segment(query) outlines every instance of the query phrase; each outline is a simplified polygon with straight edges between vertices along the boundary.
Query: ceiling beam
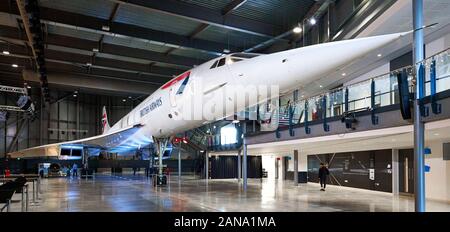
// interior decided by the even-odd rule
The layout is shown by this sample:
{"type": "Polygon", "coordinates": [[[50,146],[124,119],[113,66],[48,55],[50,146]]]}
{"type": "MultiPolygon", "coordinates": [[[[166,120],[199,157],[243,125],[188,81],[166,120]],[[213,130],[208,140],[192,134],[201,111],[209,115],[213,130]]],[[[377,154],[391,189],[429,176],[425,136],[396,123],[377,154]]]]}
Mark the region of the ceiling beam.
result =
{"type": "Polygon", "coordinates": [[[233,11],[237,9],[247,2],[247,0],[234,0],[228,4],[223,10],[222,8],[222,15],[227,15],[231,13],[233,11]]]}
{"type": "MultiPolygon", "coordinates": [[[[171,55],[167,56],[166,54],[147,50],[129,47],[107,43],[103,43],[101,53],[125,57],[148,60],[150,62],[169,64],[191,68],[195,65],[197,65],[207,61],[205,60],[185,57],[183,56],[171,55]]],[[[92,52],[94,48],[98,48],[99,45],[97,41],[82,39],[49,33],[46,35],[45,44],[58,46],[92,52]]],[[[26,35],[16,28],[14,27],[4,26],[0,25],[0,37],[4,39],[26,41],[26,35]]]]}
{"type": "MultiPolygon", "coordinates": [[[[307,13],[303,16],[303,18],[300,23],[305,23],[306,20],[312,17],[316,17],[323,13],[323,11],[335,0],[317,0],[310,8],[307,13]]],[[[248,49],[244,50],[244,52],[256,52],[268,47],[278,41],[282,41],[287,37],[291,36],[294,34],[292,30],[296,25],[293,25],[291,29],[273,38],[256,45],[248,49]]],[[[300,33],[300,35],[296,37],[294,36],[296,39],[288,41],[288,44],[292,44],[296,41],[293,41],[297,39],[304,33],[300,33]]],[[[308,29],[305,27],[305,33],[308,29]]]]}
{"type": "Polygon", "coordinates": [[[277,26],[246,18],[234,15],[223,15],[221,11],[217,11],[196,5],[174,0],[150,0],[152,1],[144,0],[110,0],[117,3],[130,5],[143,8],[144,9],[151,10],[184,18],[198,22],[216,26],[219,27],[238,31],[255,35],[266,37],[272,37],[280,33],[283,30],[277,26]]]}
{"type": "MultiPolygon", "coordinates": [[[[141,39],[145,41],[151,41],[162,46],[174,47],[176,48],[200,50],[215,55],[221,55],[224,48],[228,48],[229,45],[211,41],[193,38],[168,32],[165,32],[128,24],[115,22],[109,23],[109,20],[85,15],[48,8],[41,7],[41,18],[44,23],[53,24],[69,27],[73,29],[85,30],[100,34],[107,34],[112,36],[117,35],[134,38],[141,39]],[[103,27],[109,25],[109,30],[106,31],[102,29],[103,27]]],[[[18,16],[19,14],[17,7],[10,7],[7,1],[0,1],[0,11],[18,16]]],[[[240,49],[234,46],[230,46],[230,50],[235,51],[240,51],[240,49]]]]}
{"type": "MultiPolygon", "coordinates": [[[[66,86],[72,89],[83,89],[109,91],[125,93],[144,94],[149,95],[160,87],[151,83],[139,82],[132,81],[126,80],[115,79],[95,78],[95,75],[83,74],[65,73],[53,72],[49,72],[48,76],[48,80],[49,84],[62,86],[66,86]]],[[[28,70],[23,70],[23,77],[24,81],[31,82],[35,82],[39,80],[36,73],[32,71],[28,70]]]]}
{"type": "MultiPolygon", "coordinates": [[[[46,59],[51,60],[67,62],[87,66],[95,66],[128,71],[133,72],[147,73],[152,75],[164,77],[171,77],[179,74],[186,70],[183,69],[178,69],[168,68],[156,66],[151,66],[151,67],[147,64],[138,63],[99,57],[92,59],[90,55],[87,55],[49,49],[45,49],[46,59]]],[[[3,44],[0,44],[0,49],[4,50],[9,49],[11,55],[29,56],[29,54],[26,47],[22,46],[10,46],[8,47],[3,44]]]]}
{"type": "MultiPolygon", "coordinates": [[[[83,75],[90,76],[93,78],[102,78],[110,80],[120,80],[124,81],[140,83],[151,84],[155,86],[160,86],[171,79],[157,76],[153,76],[148,74],[143,73],[129,72],[116,70],[112,70],[94,67],[90,67],[90,73],[87,72],[87,68],[83,66],[72,63],[59,61],[53,61],[51,60],[46,62],[47,66],[49,72],[54,72],[65,73],[73,75],[83,75]]],[[[20,74],[22,70],[27,69],[31,69],[34,67],[29,62],[28,58],[15,58],[12,61],[20,66],[17,68],[11,68],[11,57],[4,56],[0,56],[0,79],[3,81],[3,74],[1,71],[4,71],[8,73],[16,73],[20,74]]],[[[93,89],[97,86],[92,86],[93,89]]]]}
{"type": "MultiPolygon", "coordinates": [[[[238,8],[246,2],[248,0],[234,0],[234,1],[227,5],[222,11],[222,15],[224,15],[224,16],[228,14],[232,11],[238,8]]],[[[193,31],[189,36],[191,39],[195,37],[210,27],[212,25],[205,23],[203,23],[193,31]]],[[[175,49],[171,49],[166,53],[168,54],[172,53],[175,49]]]]}

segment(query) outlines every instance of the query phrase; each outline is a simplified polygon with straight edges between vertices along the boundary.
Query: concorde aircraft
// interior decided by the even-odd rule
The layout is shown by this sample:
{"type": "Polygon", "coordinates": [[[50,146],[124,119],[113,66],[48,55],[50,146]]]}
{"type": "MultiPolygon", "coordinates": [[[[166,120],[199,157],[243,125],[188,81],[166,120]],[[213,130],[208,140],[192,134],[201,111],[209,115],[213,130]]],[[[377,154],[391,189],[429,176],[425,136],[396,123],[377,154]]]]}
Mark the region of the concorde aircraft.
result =
{"type": "Polygon", "coordinates": [[[280,95],[296,88],[304,86],[344,65],[349,63],[410,33],[410,32],[401,33],[333,42],[304,47],[265,55],[260,54],[238,53],[221,56],[187,71],[167,82],[110,128],[105,108],[102,116],[103,134],[78,140],[45,145],[22,150],[7,154],[12,158],[51,157],[62,157],[61,148],[65,146],[97,147],[115,153],[125,150],[137,150],[155,142],[160,159],[172,135],[192,129],[221,118],[230,116],[245,109],[245,107],[252,106],[268,100],[271,96],[259,93],[257,98],[236,97],[236,93],[230,93],[224,89],[237,89],[233,86],[277,86],[280,95]],[[213,107],[225,105],[223,101],[232,101],[236,102],[233,107],[222,110],[211,110],[209,117],[186,117],[187,114],[198,113],[197,107],[204,104],[213,107]],[[190,102],[185,99],[198,99],[199,103],[194,101],[194,112],[185,113],[190,102]]]}

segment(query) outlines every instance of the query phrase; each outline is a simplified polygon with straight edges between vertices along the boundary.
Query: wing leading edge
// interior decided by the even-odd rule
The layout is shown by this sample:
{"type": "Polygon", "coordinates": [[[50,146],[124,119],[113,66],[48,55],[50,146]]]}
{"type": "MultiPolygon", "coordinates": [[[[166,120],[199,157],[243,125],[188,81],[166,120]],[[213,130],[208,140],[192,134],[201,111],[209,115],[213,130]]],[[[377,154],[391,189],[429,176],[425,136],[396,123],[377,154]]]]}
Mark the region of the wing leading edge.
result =
{"type": "Polygon", "coordinates": [[[82,139],[64,142],[44,145],[25,149],[18,151],[8,153],[8,157],[13,158],[24,158],[47,157],[57,157],[61,155],[61,147],[67,145],[76,145],[84,147],[95,147],[102,148],[106,149],[118,147],[130,141],[127,139],[129,138],[137,132],[138,132],[139,128],[143,126],[142,124],[136,124],[116,131],[100,135],[82,139]]]}

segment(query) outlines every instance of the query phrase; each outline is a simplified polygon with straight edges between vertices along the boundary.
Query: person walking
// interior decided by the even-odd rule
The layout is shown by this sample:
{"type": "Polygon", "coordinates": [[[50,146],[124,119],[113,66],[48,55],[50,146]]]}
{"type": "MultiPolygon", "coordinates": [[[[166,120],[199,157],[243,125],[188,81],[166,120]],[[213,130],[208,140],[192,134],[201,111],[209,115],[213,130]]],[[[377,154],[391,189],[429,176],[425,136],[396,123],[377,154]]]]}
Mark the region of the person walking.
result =
{"type": "Polygon", "coordinates": [[[319,191],[325,191],[326,186],[327,176],[329,175],[329,171],[327,167],[322,163],[320,163],[319,174],[319,179],[321,187],[321,190],[319,191]]]}

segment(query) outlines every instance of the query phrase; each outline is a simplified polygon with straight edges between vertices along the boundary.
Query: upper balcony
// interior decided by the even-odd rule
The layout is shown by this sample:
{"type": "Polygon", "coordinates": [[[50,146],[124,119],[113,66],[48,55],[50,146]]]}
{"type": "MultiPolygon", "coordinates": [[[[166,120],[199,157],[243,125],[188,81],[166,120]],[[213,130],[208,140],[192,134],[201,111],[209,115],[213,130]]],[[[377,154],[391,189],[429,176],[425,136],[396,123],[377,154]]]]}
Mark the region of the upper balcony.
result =
{"type": "MultiPolygon", "coordinates": [[[[294,92],[280,97],[278,114],[272,116],[273,121],[278,122],[278,128],[275,132],[263,131],[255,131],[249,134],[249,143],[269,142],[344,133],[351,131],[375,129],[410,124],[410,120],[401,118],[400,109],[400,99],[397,76],[403,73],[407,79],[410,94],[409,99],[413,99],[415,90],[414,67],[409,66],[354,84],[334,89],[309,98],[297,99],[299,94],[294,92]],[[388,112],[395,112],[388,116],[380,116],[388,112]]],[[[448,104],[439,104],[440,99],[449,98],[450,88],[450,47],[426,59],[420,63],[425,73],[425,89],[426,97],[424,101],[423,115],[425,121],[444,117],[450,117],[447,113],[448,104]]]]}

